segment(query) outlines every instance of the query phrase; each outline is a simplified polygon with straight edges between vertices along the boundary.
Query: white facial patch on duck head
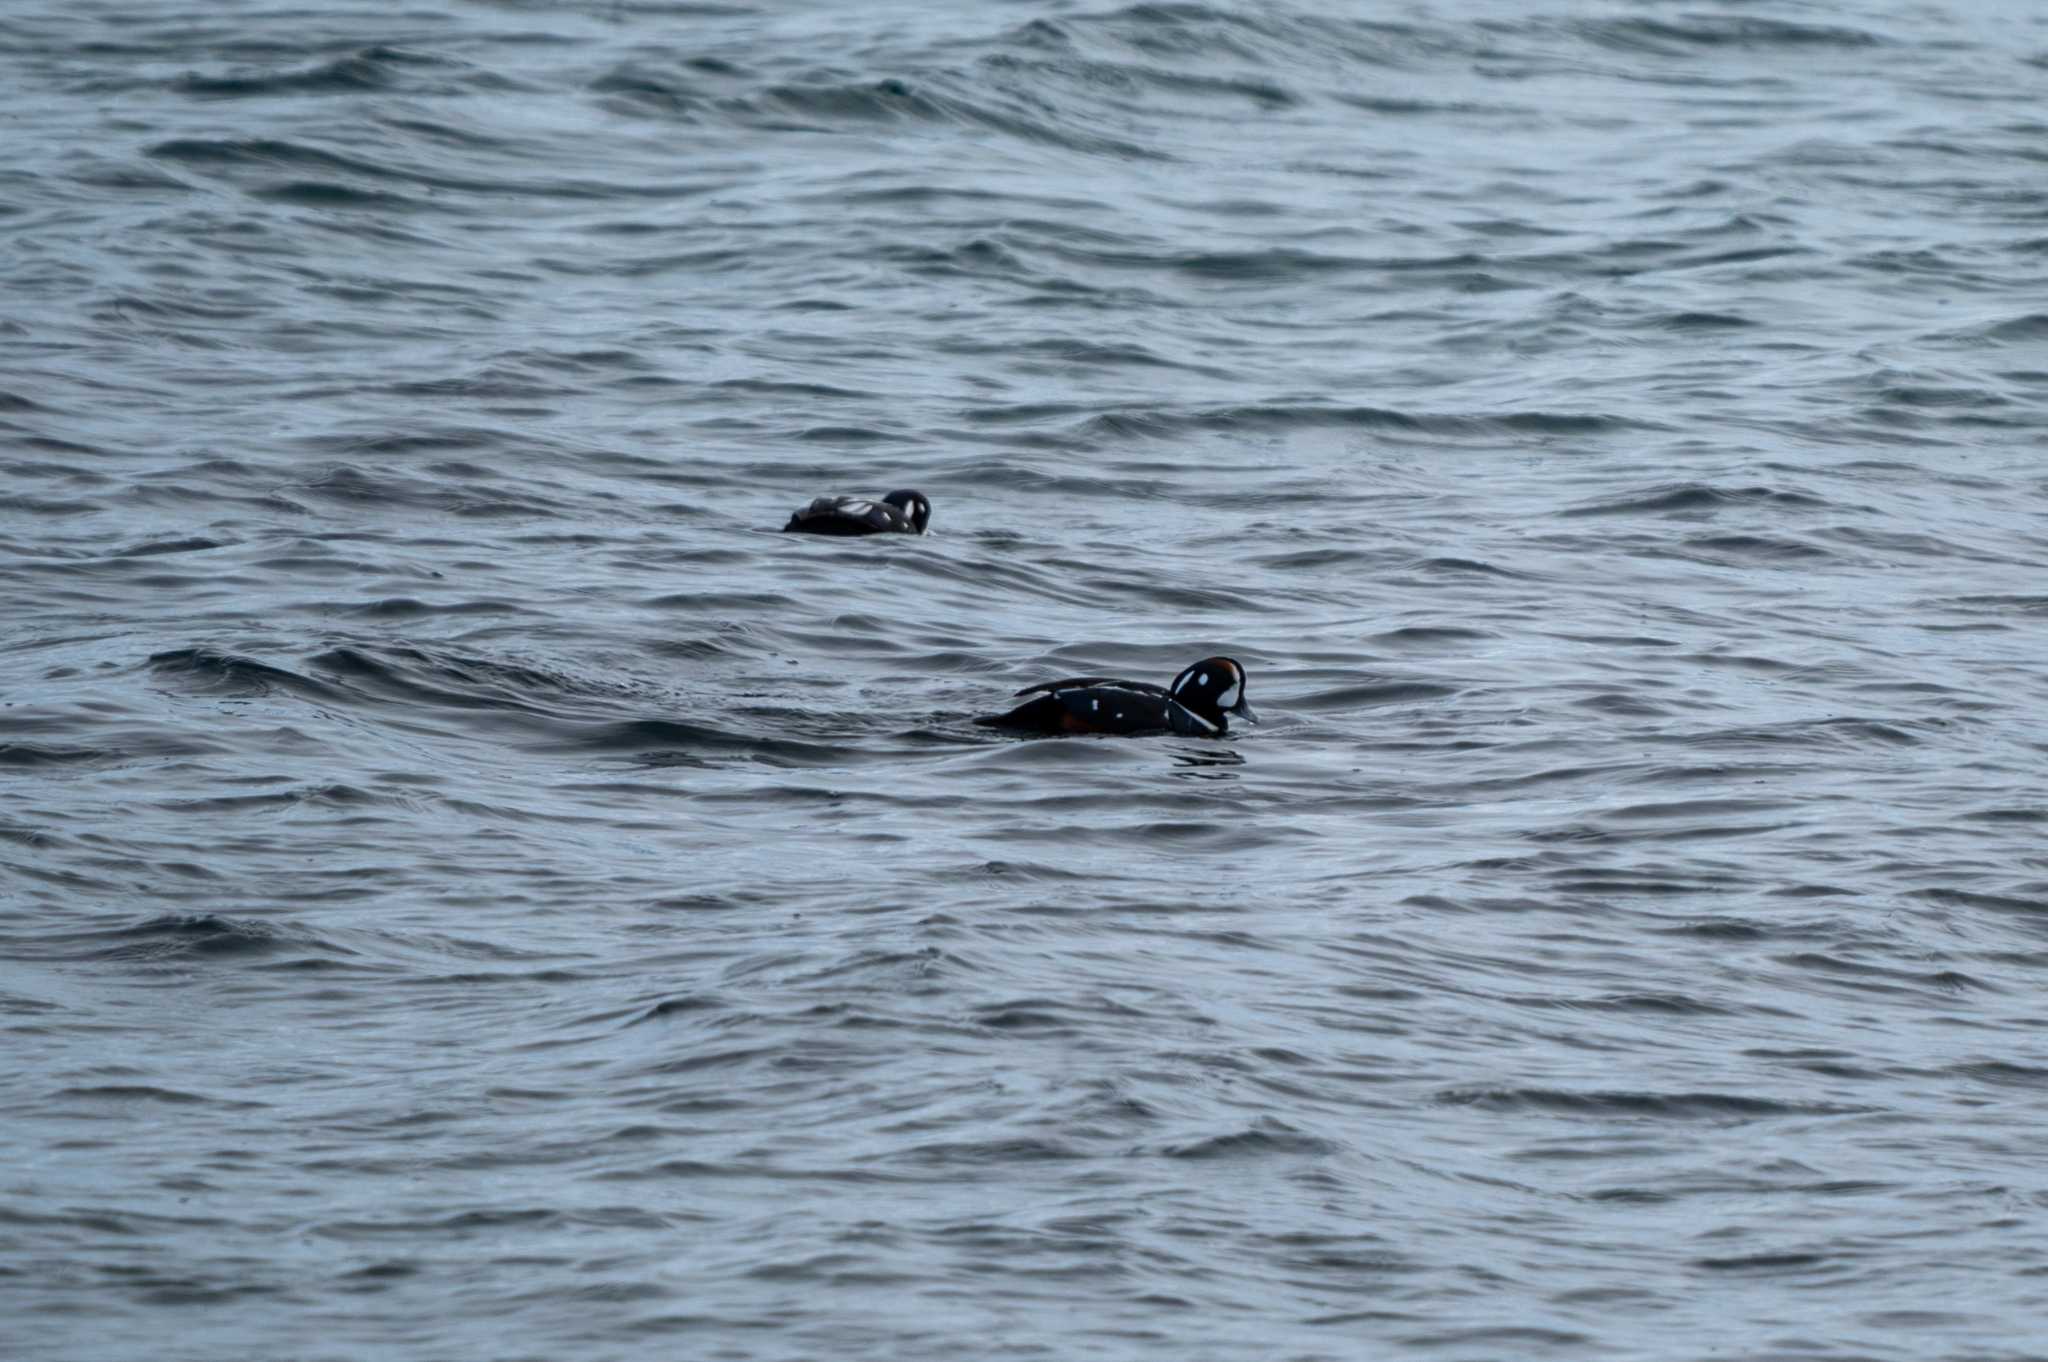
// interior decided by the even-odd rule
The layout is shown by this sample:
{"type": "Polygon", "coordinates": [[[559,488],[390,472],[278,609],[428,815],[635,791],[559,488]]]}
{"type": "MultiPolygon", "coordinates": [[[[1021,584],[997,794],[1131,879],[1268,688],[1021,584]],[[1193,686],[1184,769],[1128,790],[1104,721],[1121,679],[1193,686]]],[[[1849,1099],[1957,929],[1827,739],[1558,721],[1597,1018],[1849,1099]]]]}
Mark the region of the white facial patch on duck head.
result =
{"type": "Polygon", "coordinates": [[[1220,709],[1229,710],[1241,702],[1246,677],[1243,669],[1232,660],[1225,659],[1227,685],[1217,701],[1220,709]]]}

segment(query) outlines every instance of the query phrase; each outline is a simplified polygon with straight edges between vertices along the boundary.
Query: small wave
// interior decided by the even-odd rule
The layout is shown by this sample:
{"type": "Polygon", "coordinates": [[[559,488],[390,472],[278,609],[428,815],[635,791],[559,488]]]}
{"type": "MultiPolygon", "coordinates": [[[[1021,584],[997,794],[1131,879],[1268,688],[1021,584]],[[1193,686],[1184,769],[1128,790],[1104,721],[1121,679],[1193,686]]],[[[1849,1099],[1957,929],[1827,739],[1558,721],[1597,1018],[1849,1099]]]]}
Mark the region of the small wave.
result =
{"type": "Polygon", "coordinates": [[[705,385],[708,389],[762,397],[836,401],[867,399],[871,394],[821,383],[745,378],[718,380],[705,385]]]}
{"type": "Polygon", "coordinates": [[[1369,641],[1384,647],[1433,650],[1447,644],[1481,643],[1497,639],[1499,635],[1486,630],[1457,626],[1406,626],[1370,636],[1369,641]]]}
{"type": "Polygon", "coordinates": [[[1409,66],[1443,54],[1472,55],[1478,50],[1460,28],[1387,19],[1322,15],[1310,10],[1149,0],[1119,8],[1052,19],[1032,19],[1005,35],[1012,45],[1039,51],[1071,52],[1083,48],[1137,53],[1147,58],[1200,66],[1224,61],[1277,70],[1320,67],[1335,59],[1344,69],[1409,66]]]}
{"type": "Polygon", "coordinates": [[[1830,504],[1821,497],[1763,486],[1725,487],[1702,483],[1678,483],[1629,492],[1572,507],[1558,513],[1568,518],[1636,514],[1679,514],[1713,512],[1729,507],[1756,506],[1776,508],[1818,508],[1830,504]]]}
{"type": "Polygon", "coordinates": [[[1976,612],[2030,616],[2048,615],[2048,595],[2019,594],[2015,595],[1990,594],[1955,597],[1950,602],[1955,606],[1976,612]]]}
{"type": "Polygon", "coordinates": [[[324,209],[370,209],[411,212],[436,207],[424,200],[386,191],[359,188],[335,182],[294,180],[250,190],[252,197],[268,202],[294,206],[324,209]]]}
{"type": "Polygon", "coordinates": [[[1840,717],[1684,733],[1646,733],[1638,735],[1638,741],[1712,749],[1754,749],[1859,746],[1873,742],[1890,747],[1917,746],[1924,740],[1909,727],[1884,721],[1844,716],[1840,717]]]}
{"type": "MultiPolygon", "coordinates": [[[[406,77],[422,71],[473,71],[462,63],[442,57],[389,46],[377,46],[299,70],[212,76],[188,73],[171,82],[175,91],[196,97],[220,99],[306,95],[349,95],[390,90],[403,85],[417,85],[406,77]]],[[[463,85],[489,87],[506,83],[475,73],[463,85]]],[[[415,89],[415,93],[439,92],[415,89]]]]}
{"type": "Polygon", "coordinates": [[[83,955],[89,958],[153,962],[189,958],[223,959],[266,956],[284,949],[302,949],[309,944],[340,954],[348,953],[303,932],[284,930],[263,921],[210,913],[192,914],[163,914],[123,927],[66,938],[87,945],[83,955]]]}
{"type": "Polygon", "coordinates": [[[1341,712],[1382,705],[1410,703],[1443,698],[1457,693],[1457,687],[1434,683],[1414,681],[1389,681],[1338,687],[1302,696],[1287,697],[1286,704],[1289,709],[1316,712],[1341,712]]]}
{"type": "Polygon", "coordinates": [[[374,163],[286,140],[267,138],[233,139],[173,138],[149,147],[148,154],[159,159],[198,165],[254,165],[268,167],[311,167],[381,178],[393,173],[374,163]]]}
{"type": "Polygon", "coordinates": [[[1719,941],[1761,941],[1770,939],[1774,934],[1771,928],[1744,919],[1728,917],[1707,917],[1660,929],[1667,934],[1719,941]]]}
{"type": "Polygon", "coordinates": [[[626,693],[616,684],[585,679],[523,663],[402,646],[380,650],[344,645],[310,658],[310,664],[377,698],[456,709],[493,709],[552,714],[561,701],[594,698],[614,699],[626,693]]]}
{"type": "Polygon", "coordinates": [[[126,558],[196,552],[227,546],[231,541],[215,539],[202,536],[192,536],[174,539],[147,541],[114,551],[110,557],[126,558]]]}
{"type": "Polygon", "coordinates": [[[1623,820],[1653,820],[1707,818],[1720,818],[1736,814],[1780,811],[1788,806],[1781,800],[1729,798],[1720,799],[1702,799],[1654,802],[1611,808],[1603,811],[1602,817],[1623,820]]]}
{"type": "Polygon", "coordinates": [[[1303,1133],[1281,1122],[1268,1119],[1248,1129],[1162,1146],[1158,1152],[1169,1159],[1202,1160],[1248,1158],[1272,1156],[1327,1156],[1342,1152],[1343,1146],[1332,1140],[1303,1133]]]}
{"type": "Polygon", "coordinates": [[[2048,894],[2029,896],[2018,894],[1996,894],[1958,889],[1934,888],[1914,892],[1913,896],[1932,903],[1977,908],[2020,915],[2027,918],[2048,920],[2048,894]]]}
{"type": "Polygon", "coordinates": [[[1329,97],[1338,103],[1370,113],[1393,117],[1452,117],[1479,116],[1489,118],[1509,118],[1526,117],[1534,112],[1529,106],[1468,101],[1450,101],[1409,96],[1403,97],[1361,94],[1350,91],[1332,91],[1329,97]]]}
{"type": "Polygon", "coordinates": [[[1824,548],[1790,536],[1755,534],[1720,534],[1689,537],[1682,541],[1682,548],[1690,556],[1712,559],[1753,561],[1806,561],[1831,558],[1836,555],[1824,548]]]}
{"type": "Polygon", "coordinates": [[[125,1107],[139,1103],[158,1103],[180,1106],[205,1106],[239,1110],[262,1109],[269,1104],[250,1100],[222,1098],[144,1084],[99,1084],[58,1089],[54,1097],[76,1101],[101,1101],[118,1103],[125,1107]]]}
{"type": "Polygon", "coordinates": [[[2033,806],[2020,807],[2001,807],[1984,809],[1960,815],[1964,820],[1997,824],[2034,823],[2048,823],[2048,808],[2033,806]]]}
{"type": "Polygon", "coordinates": [[[909,1147],[889,1156],[891,1161],[943,1167],[966,1165],[970,1168],[1005,1168],[1011,1165],[1076,1160],[1084,1157],[1082,1150],[1067,1142],[1047,1137],[1020,1137],[964,1141],[939,1141],[909,1147]]]}
{"type": "Polygon", "coordinates": [[[630,754],[656,765],[678,756],[700,757],[707,753],[726,758],[740,756],[773,767],[804,767],[845,763],[848,753],[844,747],[789,739],[752,736],[679,720],[642,718],[586,725],[566,745],[572,749],[611,754],[630,754]]]}
{"type": "Polygon", "coordinates": [[[1053,999],[1034,998],[984,1005],[971,1012],[971,1020],[974,1025],[999,1031],[1045,1035],[1069,1035],[1077,1032],[1077,1019],[1069,1015],[1063,1005],[1053,999]]]}
{"type": "Polygon", "coordinates": [[[1382,556],[1379,550],[1347,548],[1322,548],[1275,554],[1251,556],[1248,561],[1265,568],[1320,573],[1329,569],[1376,564],[1382,556]]]}
{"type": "MultiPolygon", "coordinates": [[[[478,519],[557,519],[561,513],[560,505],[538,488],[515,491],[479,477],[453,484],[445,478],[412,477],[386,468],[364,468],[347,462],[327,466],[290,489],[331,504],[372,507],[398,507],[478,519]]],[[[335,437],[318,443],[343,446],[353,453],[383,456],[492,448],[502,443],[500,433],[482,428],[434,429],[371,437],[335,437]]]]}
{"type": "Polygon", "coordinates": [[[973,75],[933,72],[914,81],[899,77],[856,83],[778,84],[753,93],[719,98],[708,107],[735,121],[778,130],[841,131],[899,122],[951,123],[978,126],[1028,142],[1127,160],[1167,161],[1173,158],[1164,150],[1066,121],[1055,121],[1028,90],[1013,96],[988,76],[1001,76],[1009,59],[991,55],[973,75]]]}
{"type": "Polygon", "coordinates": [[[1078,870],[1049,863],[1022,861],[990,860],[957,867],[938,869],[926,872],[925,878],[938,881],[974,884],[991,879],[1016,881],[1020,883],[1099,884],[1106,876],[1094,870],[1078,870]]]}
{"type": "Polygon", "coordinates": [[[2048,1068],[1999,1060],[1983,1060],[1952,1066],[1949,1071],[1979,1082],[2037,1090],[2048,1087],[2048,1068]]]}
{"type": "Polygon", "coordinates": [[[321,681],[250,658],[206,648],[186,648],[160,652],[149,657],[148,664],[160,677],[175,679],[206,693],[239,696],[259,696],[281,691],[329,701],[340,701],[344,695],[321,681]]]}
{"type": "Polygon", "coordinates": [[[1527,574],[1481,561],[1456,557],[1432,557],[1416,561],[1410,566],[1425,573],[1440,574],[1445,573],[1510,578],[1524,578],[1527,574]]]}
{"type": "Polygon", "coordinates": [[[1572,704],[1598,713],[1620,717],[1662,717],[1671,713],[1667,708],[1643,697],[1616,692],[1603,692],[1574,700],[1572,704]]]}
{"type": "Polygon", "coordinates": [[[710,996],[691,994],[664,999],[650,1005],[628,1019],[629,1026],[696,1012],[723,1013],[732,1011],[732,1005],[725,1000],[710,996]]]}
{"type": "Polygon", "coordinates": [[[0,742],[0,767],[30,768],[73,765],[115,759],[118,754],[104,749],[47,744],[0,742]]]}
{"type": "Polygon", "coordinates": [[[1756,16],[1702,15],[1681,20],[1638,18],[1585,21],[1573,25],[1580,34],[1595,45],[1627,52],[1643,52],[1672,56],[1710,55],[1730,48],[1781,52],[1795,56],[1826,48],[1857,49],[1886,45],[1888,40],[1868,30],[1848,26],[1808,24],[1756,16]]]}
{"type": "Polygon", "coordinates": [[[1746,1255],[1703,1257],[1692,1260],[1694,1266],[1707,1270],[1724,1272],[1739,1271],[1761,1272],[1776,1275],[1790,1270],[1821,1267],[1831,1260],[1823,1254],[1798,1252],[1765,1252],[1746,1255]]]}
{"type": "Polygon", "coordinates": [[[254,810],[305,806],[347,808],[378,805],[403,805],[406,801],[389,795],[375,794],[357,787],[338,782],[328,782],[248,795],[222,795],[191,799],[162,800],[157,807],[183,812],[237,813],[254,810]]]}
{"type": "Polygon", "coordinates": [[[1895,383],[1878,389],[1874,395],[1876,400],[1865,411],[1879,417],[1895,407],[1933,409],[1960,408],[1973,413],[2010,405],[2007,398],[1988,388],[1920,383],[1895,383]]]}
{"type": "Polygon", "coordinates": [[[1931,558],[1982,558],[1954,541],[1926,533],[1882,530],[1853,525],[1841,525],[1822,531],[1827,537],[1857,546],[1889,553],[1900,553],[1931,558]]]}
{"type": "Polygon", "coordinates": [[[68,499],[64,500],[34,497],[18,494],[8,497],[8,509],[40,516],[61,517],[94,514],[107,509],[104,503],[82,499],[68,499]]]}
{"type": "Polygon", "coordinates": [[[998,54],[982,58],[981,69],[1023,75],[1032,90],[1041,94],[1050,86],[1062,85],[1081,99],[1100,100],[1106,95],[1121,102],[1148,95],[1193,96],[1196,108],[1202,101],[1221,100],[1240,109],[1247,104],[1262,111],[1293,109],[1304,102],[1302,96],[1270,77],[1216,75],[1127,60],[1090,60],[1067,56],[1045,59],[998,54]]]}
{"type": "MultiPolygon", "coordinates": [[[[555,179],[454,176],[396,162],[386,163],[327,150],[309,143],[280,138],[183,138],[166,139],[147,148],[147,155],[239,180],[281,174],[287,184],[378,186],[396,183],[433,193],[459,193],[492,198],[546,198],[580,200],[600,197],[659,199],[694,196],[699,190],[694,183],[659,180],[602,182],[581,178],[555,179]]],[[[448,206],[428,200],[437,210],[448,211],[448,206]]],[[[255,179],[255,188],[262,190],[264,181],[255,179]]]]}
{"type": "Polygon", "coordinates": [[[1629,1013],[1643,1013],[1664,1016],[1707,1016],[1728,1014],[1727,1008],[1679,992],[1629,992],[1592,999],[1573,1000],[1560,1005],[1568,1008],[1629,1013]]]}
{"type": "Polygon", "coordinates": [[[1645,320],[1648,326],[1682,332],[1702,332],[1731,331],[1758,327],[1764,324],[1751,318],[1732,313],[1705,311],[1678,311],[1658,314],[1645,320]]]}
{"type": "Polygon", "coordinates": [[[728,77],[741,74],[738,69],[722,62],[723,70],[709,71],[696,63],[685,64],[690,70],[687,74],[672,67],[651,65],[634,59],[616,66],[590,82],[586,89],[597,95],[611,97],[606,103],[620,112],[657,111],[671,115],[688,115],[704,109],[716,96],[723,81],[705,82],[699,76],[728,77]]]}
{"type": "Polygon", "coordinates": [[[2048,312],[2034,312],[2024,314],[1981,328],[1978,333],[1986,339],[2001,342],[2036,342],[2048,340],[2048,312]]]}
{"type": "Polygon", "coordinates": [[[1661,429],[1653,423],[1605,413],[1566,413],[1532,410],[1491,413],[1418,413],[1372,406],[1328,406],[1305,404],[1249,404],[1186,410],[1137,409],[1089,417],[1079,433],[1137,435],[1159,438],[1190,432],[1241,433],[1333,428],[1405,432],[1454,438],[1492,437],[1504,434],[1589,435],[1661,429]],[[1123,423],[1111,429],[1100,424],[1112,420],[1123,423]]]}
{"type": "Polygon", "coordinates": [[[1007,340],[1000,344],[976,342],[971,345],[947,345],[939,347],[953,353],[998,353],[1010,356],[1038,356],[1046,363],[1018,362],[1017,367],[1023,371],[1064,373],[1071,369],[1093,371],[1105,368],[1132,368],[1173,370],[1196,373],[1221,379],[1229,377],[1229,371],[1217,367],[1191,364],[1172,359],[1134,342],[1107,342],[1070,338],[1051,338],[1020,344],[1007,340]]]}
{"type": "Polygon", "coordinates": [[[794,432],[794,438],[802,441],[835,445],[859,445],[903,442],[904,432],[877,429],[869,427],[840,425],[819,425],[800,428],[794,432]]]}
{"type": "Polygon", "coordinates": [[[1380,268],[1384,262],[1363,258],[1332,256],[1290,247],[1272,247],[1267,249],[1224,252],[1195,252],[1174,257],[1170,263],[1181,272],[1204,278],[1253,281],[1324,276],[1380,268]]]}
{"type": "MultiPolygon", "coordinates": [[[[1569,873],[1554,877],[1551,885],[1559,894],[1586,896],[1599,900],[1628,896],[1651,898],[1691,898],[1711,887],[1692,881],[1672,879],[1628,878],[1594,872],[1585,878],[1575,878],[1569,873]]],[[[1618,842],[1629,839],[1599,834],[1577,827],[1564,829],[1555,835],[1535,834],[1530,839],[1540,842],[1618,842]]]]}
{"type": "Polygon", "coordinates": [[[1459,1088],[1440,1094],[1436,1100],[1447,1105],[1476,1106],[1509,1111],[1537,1111],[1577,1116],[1635,1117],[1674,1120],[1740,1121],[1793,1116],[1856,1114],[1865,1108],[1813,1102],[1790,1102],[1737,1093],[1695,1092],[1665,1094],[1630,1091],[1571,1091],[1543,1088],[1459,1088]]]}
{"type": "Polygon", "coordinates": [[[946,105],[904,79],[891,77],[863,84],[833,83],[770,86],[748,102],[813,118],[828,123],[851,121],[892,121],[905,118],[945,121],[950,117],[946,105]]]}
{"type": "Polygon", "coordinates": [[[317,607],[339,613],[386,619],[428,618],[438,616],[499,615],[534,614],[530,608],[508,601],[491,599],[445,602],[430,602],[411,597],[391,597],[367,602],[333,602],[317,607]]]}

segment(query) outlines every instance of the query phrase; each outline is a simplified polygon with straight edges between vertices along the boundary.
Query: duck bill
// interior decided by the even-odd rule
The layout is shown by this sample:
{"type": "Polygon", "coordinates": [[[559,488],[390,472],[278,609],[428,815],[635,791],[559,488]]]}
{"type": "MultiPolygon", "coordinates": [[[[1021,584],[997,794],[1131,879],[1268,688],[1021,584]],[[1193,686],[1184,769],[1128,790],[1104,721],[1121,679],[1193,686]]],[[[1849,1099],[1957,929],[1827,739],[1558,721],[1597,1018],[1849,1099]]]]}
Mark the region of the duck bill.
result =
{"type": "Polygon", "coordinates": [[[1260,722],[1258,717],[1246,700],[1240,699],[1239,703],[1231,708],[1230,713],[1241,717],[1249,723],[1256,724],[1260,722]]]}

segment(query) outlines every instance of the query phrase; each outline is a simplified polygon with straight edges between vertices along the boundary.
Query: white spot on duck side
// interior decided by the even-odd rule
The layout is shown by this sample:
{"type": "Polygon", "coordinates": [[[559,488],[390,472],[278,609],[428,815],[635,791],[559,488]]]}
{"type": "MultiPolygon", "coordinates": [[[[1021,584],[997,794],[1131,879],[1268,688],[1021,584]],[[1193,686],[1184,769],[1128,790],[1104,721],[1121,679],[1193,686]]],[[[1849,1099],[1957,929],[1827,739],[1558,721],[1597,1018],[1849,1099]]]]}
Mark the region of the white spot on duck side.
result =
{"type": "Polygon", "coordinates": [[[1095,711],[1099,711],[1100,704],[1099,699],[1091,699],[1091,710],[1095,711]]]}

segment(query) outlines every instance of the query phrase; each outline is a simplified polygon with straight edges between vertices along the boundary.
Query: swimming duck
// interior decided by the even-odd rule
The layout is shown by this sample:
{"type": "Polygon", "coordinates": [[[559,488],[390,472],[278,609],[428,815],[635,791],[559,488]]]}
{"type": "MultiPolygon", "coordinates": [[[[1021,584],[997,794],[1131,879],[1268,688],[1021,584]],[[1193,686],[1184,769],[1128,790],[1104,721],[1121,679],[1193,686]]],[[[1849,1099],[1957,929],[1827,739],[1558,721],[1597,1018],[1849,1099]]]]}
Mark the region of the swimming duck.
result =
{"type": "Polygon", "coordinates": [[[926,534],[931,512],[930,502],[922,493],[912,490],[897,490],[877,501],[857,496],[829,496],[816,498],[807,506],[793,513],[783,531],[837,536],[859,536],[880,533],[926,534]]]}
{"type": "Polygon", "coordinates": [[[1228,731],[1228,715],[1235,714],[1252,723],[1259,721],[1245,699],[1246,673],[1237,660],[1214,656],[1187,667],[1166,687],[1115,678],[1076,678],[1030,686],[1015,694],[1036,697],[1004,714],[979,717],[974,722],[983,726],[1047,733],[1145,734],[1169,732],[1184,736],[1220,736],[1228,731]]]}

